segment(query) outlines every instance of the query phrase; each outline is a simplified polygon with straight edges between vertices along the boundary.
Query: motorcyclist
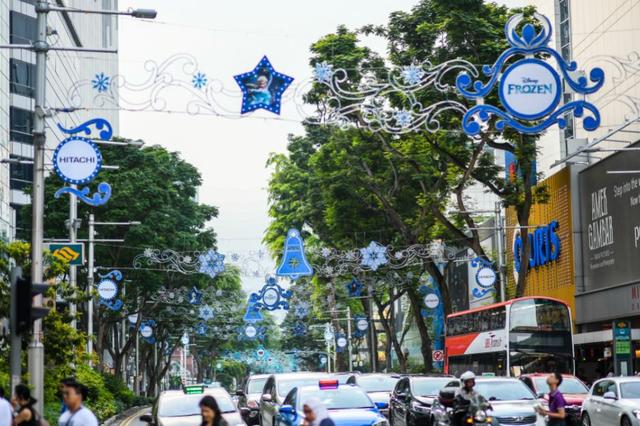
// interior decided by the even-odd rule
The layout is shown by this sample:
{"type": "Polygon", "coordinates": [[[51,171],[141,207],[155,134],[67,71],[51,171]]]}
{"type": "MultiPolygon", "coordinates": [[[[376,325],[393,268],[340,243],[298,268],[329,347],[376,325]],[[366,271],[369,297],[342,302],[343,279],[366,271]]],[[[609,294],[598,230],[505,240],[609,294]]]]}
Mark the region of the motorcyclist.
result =
{"type": "Polygon", "coordinates": [[[456,390],[453,405],[453,415],[452,422],[453,426],[464,426],[465,419],[469,413],[469,409],[472,403],[477,406],[478,409],[490,409],[491,407],[485,398],[474,390],[476,375],[471,371],[467,371],[460,376],[461,386],[460,388],[456,390]]]}

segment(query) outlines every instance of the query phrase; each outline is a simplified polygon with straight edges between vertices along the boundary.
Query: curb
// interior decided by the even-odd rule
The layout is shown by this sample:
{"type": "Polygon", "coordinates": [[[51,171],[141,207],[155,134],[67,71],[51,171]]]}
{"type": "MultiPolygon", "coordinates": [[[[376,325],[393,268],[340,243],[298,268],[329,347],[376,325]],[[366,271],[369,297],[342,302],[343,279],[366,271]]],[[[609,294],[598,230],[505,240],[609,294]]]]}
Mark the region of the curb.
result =
{"type": "Polygon", "coordinates": [[[113,416],[102,423],[102,426],[109,426],[116,425],[118,421],[128,417],[137,412],[148,406],[135,406],[113,416]]]}

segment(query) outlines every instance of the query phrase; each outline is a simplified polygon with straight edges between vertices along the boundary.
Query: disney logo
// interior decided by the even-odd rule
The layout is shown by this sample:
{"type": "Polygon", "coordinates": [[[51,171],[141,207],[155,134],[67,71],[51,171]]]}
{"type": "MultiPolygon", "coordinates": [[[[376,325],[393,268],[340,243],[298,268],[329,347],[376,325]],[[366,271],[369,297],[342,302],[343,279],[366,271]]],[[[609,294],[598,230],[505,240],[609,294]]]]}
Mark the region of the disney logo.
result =
{"type": "Polygon", "coordinates": [[[522,77],[522,83],[528,83],[537,84],[539,80],[530,78],[531,77],[522,77]]]}

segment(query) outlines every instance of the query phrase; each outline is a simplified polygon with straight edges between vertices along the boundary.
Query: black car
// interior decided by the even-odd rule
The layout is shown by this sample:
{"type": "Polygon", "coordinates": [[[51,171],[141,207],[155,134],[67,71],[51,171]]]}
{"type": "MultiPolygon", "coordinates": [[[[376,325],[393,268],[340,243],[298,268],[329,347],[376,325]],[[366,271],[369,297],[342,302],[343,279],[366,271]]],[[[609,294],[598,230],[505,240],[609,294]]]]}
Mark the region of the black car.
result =
{"type": "Polygon", "coordinates": [[[434,400],[438,397],[440,390],[446,387],[459,387],[459,381],[452,376],[404,376],[399,380],[391,394],[389,406],[389,421],[392,426],[421,426],[425,425],[430,426],[433,424],[433,417],[431,414],[431,410],[434,400]]]}
{"type": "Polygon", "coordinates": [[[236,390],[237,402],[238,409],[242,410],[243,413],[247,413],[243,417],[244,421],[250,426],[259,424],[259,402],[262,395],[264,386],[269,376],[268,374],[263,374],[261,375],[252,375],[247,378],[242,387],[236,390]]]}

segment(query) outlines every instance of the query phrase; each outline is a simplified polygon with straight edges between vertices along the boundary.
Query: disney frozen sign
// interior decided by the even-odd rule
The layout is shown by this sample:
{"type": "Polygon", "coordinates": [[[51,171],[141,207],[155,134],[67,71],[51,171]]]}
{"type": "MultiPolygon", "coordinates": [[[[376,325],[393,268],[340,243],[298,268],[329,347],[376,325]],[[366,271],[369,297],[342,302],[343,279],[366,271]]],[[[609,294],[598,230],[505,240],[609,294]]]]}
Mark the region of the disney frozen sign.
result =
{"type": "Polygon", "coordinates": [[[489,124],[492,117],[498,118],[493,124],[496,130],[503,131],[507,126],[526,134],[538,133],[555,124],[562,128],[567,126],[566,116],[570,114],[577,118],[582,118],[583,129],[593,132],[600,124],[600,113],[593,104],[583,99],[575,100],[561,105],[564,84],[576,94],[589,95],[600,89],[604,83],[604,71],[599,68],[593,68],[587,77],[577,73],[576,61],[568,62],[555,50],[548,46],[552,33],[550,21],[543,15],[535,13],[534,18],[541,23],[542,28],[538,33],[532,24],[526,23],[519,34],[517,30],[524,17],[521,13],[511,17],[505,27],[505,34],[510,47],[502,53],[493,65],[484,65],[481,72],[490,78],[486,83],[479,80],[473,81],[471,75],[466,71],[459,74],[456,80],[456,87],[460,94],[469,99],[476,99],[478,104],[466,111],[463,120],[463,129],[469,136],[476,136],[483,130],[482,125],[489,124]],[[497,84],[502,109],[483,102],[497,84]],[[537,58],[536,56],[548,56],[549,62],[537,58]],[[558,71],[550,63],[556,62],[558,71]],[[515,57],[515,62],[509,63],[515,57]]]}

